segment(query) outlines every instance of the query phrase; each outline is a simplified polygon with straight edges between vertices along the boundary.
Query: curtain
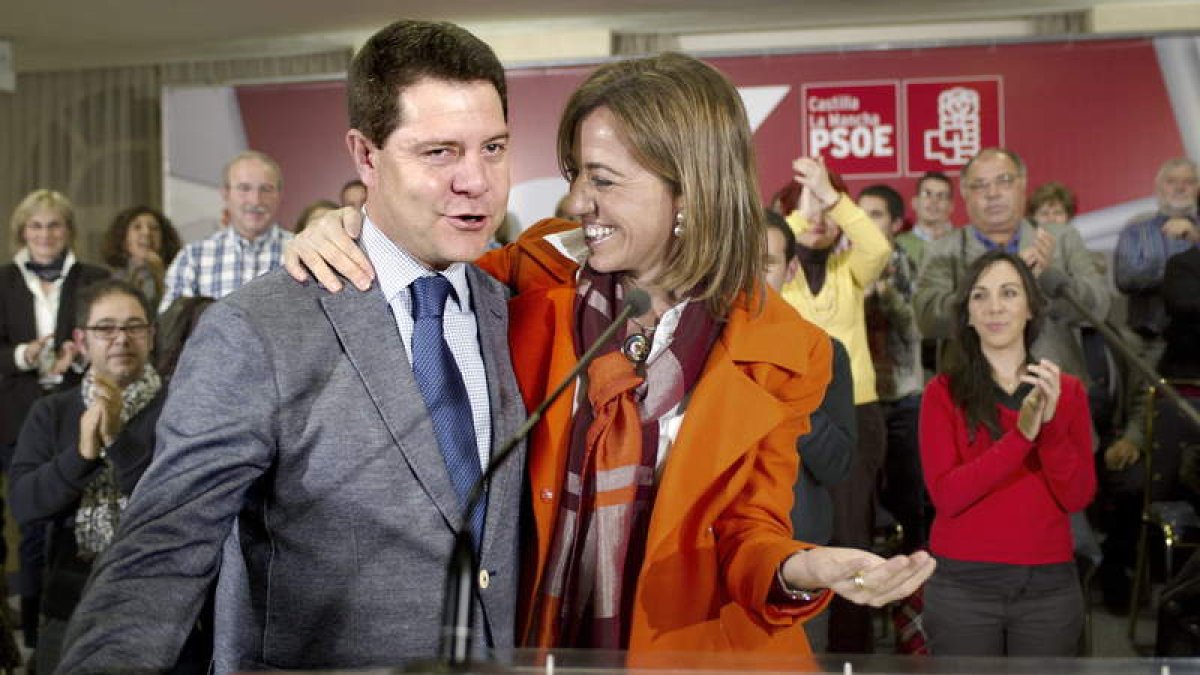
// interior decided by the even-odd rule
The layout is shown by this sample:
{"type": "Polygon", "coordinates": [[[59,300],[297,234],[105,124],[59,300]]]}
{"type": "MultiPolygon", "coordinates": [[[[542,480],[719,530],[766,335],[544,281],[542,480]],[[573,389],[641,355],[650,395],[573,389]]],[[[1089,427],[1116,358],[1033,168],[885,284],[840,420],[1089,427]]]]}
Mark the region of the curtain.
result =
{"type": "Polygon", "coordinates": [[[0,93],[0,213],[5,227],[0,250],[0,261],[8,261],[16,250],[8,227],[14,207],[28,192],[40,188],[56,188],[72,200],[76,209],[76,253],[82,260],[99,263],[98,248],[111,218],[122,209],[139,203],[162,207],[162,145],[160,111],[162,88],[167,85],[214,85],[257,80],[284,79],[346,72],[352,54],[349,49],[307,55],[160,64],[141,66],[18,74],[15,93],[0,93]]]}
{"type": "Polygon", "coordinates": [[[614,33],[612,39],[612,46],[611,53],[615,56],[638,56],[651,55],[666,51],[678,51],[680,47],[677,35],[665,33],[614,33]]]}

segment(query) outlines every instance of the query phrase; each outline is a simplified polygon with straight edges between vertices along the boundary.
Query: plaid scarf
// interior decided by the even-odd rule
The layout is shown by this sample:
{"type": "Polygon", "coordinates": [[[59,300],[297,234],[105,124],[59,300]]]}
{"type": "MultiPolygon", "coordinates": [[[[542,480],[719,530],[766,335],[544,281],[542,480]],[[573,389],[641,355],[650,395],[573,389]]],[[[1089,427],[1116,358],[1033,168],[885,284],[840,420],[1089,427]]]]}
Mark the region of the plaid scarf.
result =
{"type": "MultiPolygon", "coordinates": [[[[85,560],[91,560],[110,544],[115,534],[121,512],[127,504],[128,497],[120,492],[116,482],[114,467],[103,451],[101,457],[102,465],[97,473],[84,487],[75,519],[74,530],[78,555],[85,560]]],[[[121,422],[123,426],[147,405],[158,394],[162,381],[152,365],[145,364],[140,378],[122,390],[121,422]]],[[[95,380],[93,371],[89,368],[82,382],[81,392],[85,409],[94,403],[95,380]]]]}
{"type": "MultiPolygon", "coordinates": [[[[633,598],[643,559],[656,486],[659,419],[677,407],[695,384],[720,329],[701,302],[690,302],[684,309],[670,345],[641,366],[635,366],[619,349],[627,334],[624,325],[588,368],[582,386],[586,388],[587,402],[581,402],[574,416],[567,468],[547,569],[534,605],[534,639],[539,646],[625,648],[628,644],[633,598]]],[[[610,323],[625,297],[618,275],[597,273],[584,267],[577,283],[574,334],[575,354],[580,355],[610,323]]]]}

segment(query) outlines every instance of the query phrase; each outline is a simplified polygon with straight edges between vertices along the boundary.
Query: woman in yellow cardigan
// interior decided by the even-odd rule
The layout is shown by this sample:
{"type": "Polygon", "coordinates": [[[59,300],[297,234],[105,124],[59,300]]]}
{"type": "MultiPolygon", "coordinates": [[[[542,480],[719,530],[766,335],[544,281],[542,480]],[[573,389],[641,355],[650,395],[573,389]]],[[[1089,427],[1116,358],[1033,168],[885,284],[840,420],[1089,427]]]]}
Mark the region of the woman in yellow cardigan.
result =
{"type": "MultiPolygon", "coordinates": [[[[801,315],[844,343],[850,355],[858,430],[858,444],[850,475],[830,488],[834,504],[833,545],[866,548],[871,544],[877,495],[877,481],[886,453],[886,428],[875,390],[875,374],[869,350],[864,314],[864,294],[884,270],[891,254],[891,244],[867,215],[847,194],[841,178],[827,170],[821,158],[801,158],[794,161],[795,181],[781,192],[776,201],[796,234],[798,258],[802,272],[783,288],[782,295],[801,315]]],[[[830,615],[829,648],[830,652],[869,653],[873,650],[870,614],[866,608],[834,598],[830,615]]]]}

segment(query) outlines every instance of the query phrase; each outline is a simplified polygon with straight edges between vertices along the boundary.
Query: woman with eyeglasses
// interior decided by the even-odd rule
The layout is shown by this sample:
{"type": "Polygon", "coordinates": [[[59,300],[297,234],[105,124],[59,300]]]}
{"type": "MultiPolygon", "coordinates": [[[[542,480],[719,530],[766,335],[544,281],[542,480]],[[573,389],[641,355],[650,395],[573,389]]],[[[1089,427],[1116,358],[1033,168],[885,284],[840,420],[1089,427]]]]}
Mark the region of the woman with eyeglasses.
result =
{"type": "MultiPolygon", "coordinates": [[[[18,250],[12,263],[0,266],[0,402],[0,449],[5,467],[10,463],[19,431],[34,400],[46,392],[79,383],[80,374],[72,367],[78,354],[71,338],[74,321],[76,298],[82,287],[110,275],[104,268],[78,262],[70,247],[76,233],[72,203],[59,192],[41,188],[25,196],[13,212],[11,219],[11,235],[18,250]]],[[[23,536],[21,573],[17,580],[22,598],[22,620],[27,645],[35,644],[37,633],[36,616],[39,581],[36,575],[41,555],[41,538],[33,531],[23,536]]]]}

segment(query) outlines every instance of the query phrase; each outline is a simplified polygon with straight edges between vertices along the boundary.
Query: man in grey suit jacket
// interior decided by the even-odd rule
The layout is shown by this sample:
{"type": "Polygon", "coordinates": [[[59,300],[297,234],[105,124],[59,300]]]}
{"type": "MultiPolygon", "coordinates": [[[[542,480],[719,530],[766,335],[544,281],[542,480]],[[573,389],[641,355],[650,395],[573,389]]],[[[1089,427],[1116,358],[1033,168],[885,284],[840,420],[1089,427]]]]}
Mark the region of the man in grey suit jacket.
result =
{"type": "MultiPolygon", "coordinates": [[[[356,56],[349,77],[351,127],[346,142],[370,194],[363,248],[380,274],[368,292],[350,288],[335,295],[315,284],[299,285],[278,271],[252,282],[207,311],[180,362],[159,427],[157,454],[123,515],[119,537],[100,561],[70,627],[60,673],[170,668],[217,576],[214,655],[217,669],[320,669],[392,666],[436,654],[446,564],[463,516],[462,473],[442,452],[451,442],[418,371],[425,351],[413,325],[430,318],[412,309],[421,279],[448,283],[452,293],[436,311],[465,396],[458,410],[474,429],[450,438],[470,437],[469,459],[486,467],[493,449],[514,432],[525,414],[507,352],[506,290],[467,262],[480,255],[505,212],[508,190],[507,135],[504,72],[492,51],[472,35],[450,24],[399,22],[378,32],[356,56]]],[[[518,580],[516,530],[524,457],[516,456],[503,465],[489,486],[478,552],[481,566],[475,593],[478,646],[511,647],[518,580]]]]}

